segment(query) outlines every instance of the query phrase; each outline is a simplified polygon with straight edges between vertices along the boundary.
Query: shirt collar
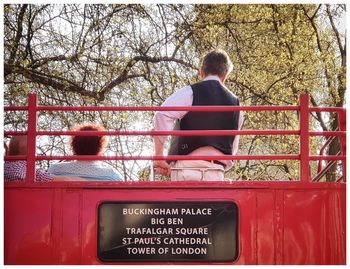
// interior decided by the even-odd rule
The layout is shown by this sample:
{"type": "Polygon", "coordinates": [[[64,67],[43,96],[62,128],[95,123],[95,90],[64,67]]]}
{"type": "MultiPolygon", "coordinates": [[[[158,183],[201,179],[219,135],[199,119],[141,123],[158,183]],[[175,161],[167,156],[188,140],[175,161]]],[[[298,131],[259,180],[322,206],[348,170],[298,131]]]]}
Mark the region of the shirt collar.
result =
{"type": "Polygon", "coordinates": [[[206,76],[203,80],[204,81],[211,80],[215,80],[220,82],[221,84],[221,82],[220,78],[216,75],[210,75],[206,76]]]}
{"type": "Polygon", "coordinates": [[[83,163],[92,164],[97,163],[97,164],[101,162],[98,160],[77,160],[74,162],[79,163],[83,163]]]}

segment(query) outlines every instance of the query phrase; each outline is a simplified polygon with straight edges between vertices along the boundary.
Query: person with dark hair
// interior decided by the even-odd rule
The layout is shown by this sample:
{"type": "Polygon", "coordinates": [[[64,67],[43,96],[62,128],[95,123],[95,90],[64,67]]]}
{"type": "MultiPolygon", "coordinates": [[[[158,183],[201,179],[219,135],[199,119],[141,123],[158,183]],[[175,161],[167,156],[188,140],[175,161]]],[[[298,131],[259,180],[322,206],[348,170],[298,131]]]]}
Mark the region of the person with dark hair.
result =
{"type": "MultiPolygon", "coordinates": [[[[49,172],[58,176],[67,176],[80,177],[89,180],[122,181],[120,173],[110,166],[108,166],[99,161],[79,161],[67,162],[63,162],[50,165],[49,172]]],[[[107,137],[103,135],[91,136],[86,136],[76,135],[71,137],[71,143],[70,143],[74,155],[94,155],[101,156],[107,145],[108,144],[107,137]]],[[[80,125],[73,128],[72,131],[105,131],[104,127],[100,125],[87,123],[87,124],[80,125]]]]}
{"type": "MultiPolygon", "coordinates": [[[[167,162],[159,160],[154,162],[155,172],[164,175],[171,175],[171,181],[184,180],[206,180],[211,181],[224,180],[224,173],[232,166],[232,160],[220,160],[220,156],[229,155],[235,155],[238,149],[239,135],[234,136],[186,136],[172,137],[170,148],[168,155],[217,156],[217,159],[212,161],[198,160],[179,160],[168,164],[167,162]]],[[[199,73],[202,81],[182,88],[166,99],[162,106],[240,106],[239,99],[231,92],[226,88],[224,84],[229,74],[233,69],[233,65],[226,52],[221,50],[213,50],[204,56],[199,73]]],[[[240,111],[222,112],[199,112],[177,111],[158,111],[154,117],[154,131],[169,131],[174,129],[185,130],[239,130],[243,123],[243,115],[240,111]]],[[[154,139],[155,156],[163,156],[164,152],[164,144],[167,138],[163,136],[155,136],[154,139]]]]}

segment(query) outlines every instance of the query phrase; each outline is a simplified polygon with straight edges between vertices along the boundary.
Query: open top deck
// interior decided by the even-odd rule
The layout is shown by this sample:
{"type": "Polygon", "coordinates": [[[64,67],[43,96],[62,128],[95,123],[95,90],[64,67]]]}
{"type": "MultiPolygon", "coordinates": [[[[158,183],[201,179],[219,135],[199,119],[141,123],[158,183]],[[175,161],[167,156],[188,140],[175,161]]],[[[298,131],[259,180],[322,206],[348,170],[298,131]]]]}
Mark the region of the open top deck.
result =
{"type": "MultiPolygon", "coordinates": [[[[224,157],[235,160],[286,159],[300,161],[300,179],[292,181],[238,181],[212,182],[109,182],[87,181],[35,182],[35,164],[37,160],[94,160],[97,156],[36,156],[36,135],[73,135],[73,132],[36,131],[37,112],[44,110],[105,110],[118,111],[126,109],[133,110],[186,109],[181,107],[171,108],[62,107],[38,107],[35,94],[30,94],[28,107],[7,107],[4,111],[28,110],[28,130],[24,132],[8,131],[4,135],[28,134],[28,156],[8,157],[4,160],[22,159],[27,161],[27,175],[24,181],[5,182],[4,201],[4,229],[5,239],[4,250],[5,264],[221,264],[346,264],[346,154],[345,137],[346,133],[345,110],[341,108],[309,108],[307,95],[301,95],[300,106],[286,107],[204,107],[190,108],[208,111],[212,109],[231,110],[296,110],[300,115],[300,130],[277,130],[207,131],[201,135],[298,135],[300,139],[300,155],[241,155],[224,157]],[[320,135],[330,137],[340,136],[341,150],[339,155],[309,155],[309,137],[320,135]],[[330,132],[309,131],[309,112],[328,111],[338,113],[339,130],[330,132]],[[318,182],[328,168],[321,163],[322,159],[329,162],[341,161],[343,171],[337,182],[318,182]],[[311,178],[309,164],[313,160],[320,160],[317,177],[311,178]],[[168,210],[174,213],[159,215],[158,210],[168,210]],[[151,214],[144,214],[146,209],[152,209],[151,214]],[[152,228],[163,229],[161,234],[152,228]]],[[[166,159],[194,159],[189,156],[104,156],[97,158],[103,160],[166,159]]],[[[109,135],[179,135],[178,131],[166,132],[133,132],[110,131],[100,134],[109,135]]],[[[212,160],[214,156],[196,156],[197,159],[212,160]]],[[[199,135],[190,131],[181,135],[199,135]]],[[[96,135],[93,131],[82,135],[96,135]]]]}

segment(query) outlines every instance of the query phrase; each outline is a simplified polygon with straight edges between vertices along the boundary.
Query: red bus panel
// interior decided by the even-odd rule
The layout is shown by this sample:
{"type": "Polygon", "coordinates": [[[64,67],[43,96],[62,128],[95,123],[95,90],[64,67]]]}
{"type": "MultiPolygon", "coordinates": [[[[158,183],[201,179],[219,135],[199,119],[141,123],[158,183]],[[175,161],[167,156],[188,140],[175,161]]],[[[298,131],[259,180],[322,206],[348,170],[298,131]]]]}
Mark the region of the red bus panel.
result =
{"type": "MultiPolygon", "coordinates": [[[[104,264],[97,256],[98,234],[98,206],[103,202],[159,202],[232,201],[238,205],[238,257],[233,264],[345,264],[346,225],[345,220],[345,184],[331,183],[273,182],[256,182],[252,184],[242,182],[230,183],[211,183],[204,183],[135,183],[131,184],[116,183],[114,187],[105,187],[89,184],[84,187],[67,183],[50,186],[43,184],[38,188],[19,188],[11,187],[5,188],[5,264],[104,264]]],[[[145,264],[160,262],[141,262],[145,264]]],[[[190,264],[198,264],[191,260],[190,264]]]]}

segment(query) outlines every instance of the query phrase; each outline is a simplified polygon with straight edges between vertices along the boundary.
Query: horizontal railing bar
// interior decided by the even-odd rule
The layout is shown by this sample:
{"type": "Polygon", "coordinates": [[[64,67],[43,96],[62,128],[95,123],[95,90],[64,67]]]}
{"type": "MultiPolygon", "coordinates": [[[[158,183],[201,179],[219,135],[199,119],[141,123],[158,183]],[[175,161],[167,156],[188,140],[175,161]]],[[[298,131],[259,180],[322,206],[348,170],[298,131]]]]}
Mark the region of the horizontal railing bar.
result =
{"type": "Polygon", "coordinates": [[[282,111],[299,110],[299,106],[189,106],[191,107],[185,106],[177,106],[145,107],[139,107],[135,106],[125,107],[101,107],[97,106],[93,107],[55,107],[39,106],[38,110],[52,111],[57,110],[66,109],[74,111],[95,111],[93,110],[101,111],[105,111],[103,110],[110,111],[192,111],[211,112],[215,111],[219,112],[226,111],[272,111],[270,110],[277,111],[282,111]]]}
{"type": "Polygon", "coordinates": [[[309,107],[309,111],[312,112],[345,112],[346,110],[345,108],[337,107],[309,107]]]}
{"type": "Polygon", "coordinates": [[[76,132],[70,131],[65,132],[61,131],[38,131],[37,134],[40,135],[63,135],[72,136],[77,135],[86,136],[109,135],[118,135],[122,136],[131,135],[137,136],[138,135],[146,136],[144,135],[159,136],[171,135],[176,136],[221,136],[244,135],[299,135],[300,131],[288,130],[186,130],[184,131],[116,131],[96,132],[80,131],[76,132]]]}
{"type": "Polygon", "coordinates": [[[23,181],[5,181],[4,184],[5,188],[24,188],[49,189],[59,187],[71,189],[106,189],[110,188],[114,190],[117,189],[122,189],[130,191],[133,189],[150,189],[153,191],[156,189],[189,189],[196,191],[199,189],[205,189],[210,192],[214,189],[233,189],[236,191],[240,189],[266,189],[272,186],[289,190],[296,189],[302,190],[306,187],[313,190],[317,190],[326,189],[330,190],[342,188],[342,186],[335,182],[319,182],[316,184],[312,182],[302,182],[297,178],[292,178],[288,180],[263,180],[259,179],[239,180],[209,181],[177,181],[175,184],[174,181],[103,181],[99,180],[95,181],[77,181],[73,180],[61,181],[35,181],[30,183],[23,181]]]}
{"type": "Polygon", "coordinates": [[[26,131],[4,131],[4,136],[8,136],[23,135],[27,135],[28,132],[26,131]]]}
{"type": "MultiPolygon", "coordinates": [[[[83,136],[95,136],[104,135],[108,136],[117,135],[123,136],[130,135],[135,135],[133,136],[141,135],[162,136],[166,135],[181,136],[220,136],[243,135],[300,135],[300,130],[192,130],[188,131],[186,130],[178,131],[99,131],[101,132],[92,131],[37,131],[37,135],[43,136],[56,135],[61,135],[72,136],[76,135],[83,136]]],[[[314,131],[309,133],[311,137],[312,136],[345,136],[347,131],[326,131],[318,132],[314,131]]],[[[28,131],[5,131],[3,135],[26,135],[28,131]]]]}
{"type": "Polygon", "coordinates": [[[4,111],[26,111],[28,110],[28,106],[6,106],[5,108],[4,106],[4,111]]]}
{"type": "Polygon", "coordinates": [[[346,131],[312,131],[308,133],[310,134],[308,135],[313,136],[344,136],[346,135],[346,131]]]}
{"type": "Polygon", "coordinates": [[[8,156],[4,156],[4,160],[7,161],[13,161],[26,160],[27,158],[27,156],[25,155],[10,155],[12,156],[6,155],[8,156]]]}
{"type": "Polygon", "coordinates": [[[338,155],[340,156],[334,155],[321,156],[319,155],[313,155],[309,156],[309,158],[310,161],[317,160],[338,160],[336,161],[342,160],[346,160],[346,155],[338,155]]]}
{"type": "MultiPolygon", "coordinates": [[[[205,156],[183,155],[161,156],[103,156],[87,155],[83,156],[82,155],[78,156],[36,156],[36,160],[209,160],[207,161],[214,160],[297,160],[300,158],[299,155],[235,155],[205,156]]],[[[25,156],[5,156],[5,160],[25,159],[25,156]]]]}
{"type": "MultiPolygon", "coordinates": [[[[59,106],[38,106],[36,111],[200,111],[205,112],[220,111],[218,112],[227,111],[295,111],[301,108],[298,106],[189,106],[191,107],[185,106],[149,107],[130,106],[130,107],[103,106],[87,106],[81,107],[59,106]]],[[[4,107],[5,112],[6,111],[26,110],[29,108],[25,106],[18,106],[16,107],[4,107]]]]}
{"type": "MultiPolygon", "coordinates": [[[[138,107],[134,106],[126,107],[96,106],[82,107],[58,106],[38,106],[37,109],[39,111],[204,111],[224,111],[236,111],[240,110],[245,111],[269,111],[273,110],[278,111],[288,111],[293,110],[295,111],[300,109],[300,106],[197,106],[185,107],[181,106],[173,107],[138,107]]],[[[347,110],[345,108],[335,107],[309,107],[309,112],[344,112],[347,110]]],[[[4,111],[23,111],[28,110],[27,106],[10,106],[4,107],[4,111]]]]}
{"type": "MultiPolygon", "coordinates": [[[[84,155],[86,156],[78,155],[80,156],[74,155],[76,156],[36,156],[36,160],[299,160],[301,155],[235,155],[205,156],[183,155],[161,156],[106,156],[84,155]]],[[[336,155],[324,156],[313,155],[309,156],[309,161],[318,160],[336,160],[338,161],[346,159],[346,156],[334,156],[336,155]]],[[[4,159],[7,160],[25,160],[26,156],[23,155],[19,156],[5,156],[4,159]]]]}
{"type": "MultiPolygon", "coordinates": [[[[190,131],[98,131],[100,132],[94,131],[38,131],[37,134],[39,136],[56,136],[60,135],[67,136],[77,136],[75,135],[84,136],[117,136],[115,135],[124,136],[144,136],[148,135],[153,136],[166,136],[170,135],[177,136],[222,136],[245,135],[299,135],[301,132],[294,130],[195,130],[197,131],[192,130],[190,131]]],[[[4,135],[10,136],[17,135],[24,135],[28,133],[24,131],[5,131],[4,135]]]]}

